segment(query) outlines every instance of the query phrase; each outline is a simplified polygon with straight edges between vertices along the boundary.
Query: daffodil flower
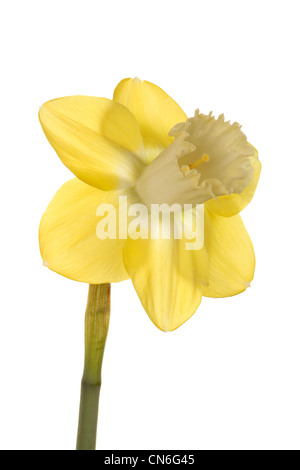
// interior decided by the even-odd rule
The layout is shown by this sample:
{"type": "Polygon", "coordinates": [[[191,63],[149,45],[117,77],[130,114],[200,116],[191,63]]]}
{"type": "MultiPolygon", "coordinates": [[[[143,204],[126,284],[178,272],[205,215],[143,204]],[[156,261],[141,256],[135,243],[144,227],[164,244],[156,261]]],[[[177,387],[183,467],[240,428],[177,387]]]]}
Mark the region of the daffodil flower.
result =
{"type": "Polygon", "coordinates": [[[153,323],[163,331],[175,330],[194,314],[201,302],[202,296],[223,297],[239,294],[249,286],[254,274],[255,258],[252,244],[239,213],[252,199],[260,176],[260,164],[256,149],[250,144],[238,124],[226,122],[223,116],[204,115],[197,112],[189,119],[181,108],[163,90],[149,82],[125,78],[116,88],[113,99],[79,96],[58,99],[48,102],[41,107],[39,115],[41,124],[50,143],[62,161],[76,176],[60,188],[47,208],[40,225],[40,247],[44,265],[64,276],[90,285],[86,317],[86,338],[85,365],[82,384],[77,450],[94,450],[96,443],[97,416],[101,377],[101,368],[110,315],[110,283],[131,279],[141,302],[153,323]],[[156,236],[128,236],[130,229],[122,216],[124,199],[132,206],[137,203],[147,209],[147,221],[156,206],[178,207],[173,213],[174,229],[167,237],[162,236],[164,225],[160,218],[155,223],[156,236]],[[187,249],[190,233],[177,237],[175,227],[181,223],[186,226],[186,205],[193,216],[200,206],[201,242],[197,249],[187,249]],[[99,237],[99,207],[106,207],[109,216],[114,214],[119,227],[118,237],[99,237]]]}
{"type": "Polygon", "coordinates": [[[76,177],[61,187],[52,200],[43,217],[40,228],[40,247],[44,264],[57,273],[74,280],[91,284],[111,283],[131,279],[143,306],[154,324],[163,331],[173,331],[194,314],[201,302],[202,297],[225,297],[241,293],[249,286],[254,274],[255,260],[252,244],[239,213],[252,199],[260,174],[260,164],[256,149],[250,144],[238,124],[226,122],[223,116],[204,115],[197,112],[189,120],[180,106],[160,88],[149,82],[136,79],[124,79],[115,90],[113,100],[95,97],[75,96],[58,99],[45,103],[40,110],[40,122],[50,143],[62,161],[76,177]],[[140,201],[148,207],[156,203],[204,204],[204,246],[198,251],[185,250],[185,239],[110,239],[100,240],[95,233],[98,220],[96,213],[99,204],[111,204],[119,211],[119,196],[127,196],[129,201],[140,201]]]}

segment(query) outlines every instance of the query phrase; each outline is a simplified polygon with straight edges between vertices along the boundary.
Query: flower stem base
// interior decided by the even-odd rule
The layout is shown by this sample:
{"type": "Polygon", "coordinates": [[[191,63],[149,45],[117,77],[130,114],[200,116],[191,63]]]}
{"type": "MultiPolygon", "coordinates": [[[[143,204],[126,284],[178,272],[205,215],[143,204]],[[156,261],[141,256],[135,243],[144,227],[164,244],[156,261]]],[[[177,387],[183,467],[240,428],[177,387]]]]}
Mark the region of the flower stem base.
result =
{"type": "Polygon", "coordinates": [[[96,450],[96,445],[98,415],[99,399],[101,384],[101,373],[104,350],[109,326],[110,312],[110,284],[104,284],[102,285],[90,285],[85,321],[85,364],[81,387],[81,393],[79,419],[77,442],[77,450],[96,450]]]}

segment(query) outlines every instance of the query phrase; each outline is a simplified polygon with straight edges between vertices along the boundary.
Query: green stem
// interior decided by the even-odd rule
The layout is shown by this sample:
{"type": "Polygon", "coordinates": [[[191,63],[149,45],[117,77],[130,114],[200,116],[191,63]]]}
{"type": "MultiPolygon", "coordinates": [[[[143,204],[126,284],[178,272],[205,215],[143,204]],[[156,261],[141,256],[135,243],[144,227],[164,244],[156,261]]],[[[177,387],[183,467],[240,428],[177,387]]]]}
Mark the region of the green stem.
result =
{"type": "Polygon", "coordinates": [[[110,284],[103,284],[101,285],[90,285],[85,320],[85,360],[84,371],[82,380],[77,443],[77,450],[96,450],[96,445],[99,399],[101,384],[101,373],[104,350],[109,326],[110,314],[110,284]]]}

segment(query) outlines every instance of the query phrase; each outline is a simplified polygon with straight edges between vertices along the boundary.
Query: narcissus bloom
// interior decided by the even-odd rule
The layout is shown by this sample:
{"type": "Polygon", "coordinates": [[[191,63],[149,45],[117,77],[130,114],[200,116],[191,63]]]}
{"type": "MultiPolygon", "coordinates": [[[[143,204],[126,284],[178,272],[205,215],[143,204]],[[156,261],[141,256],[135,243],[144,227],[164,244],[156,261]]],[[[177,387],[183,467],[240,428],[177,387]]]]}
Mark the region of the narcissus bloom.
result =
{"type": "Polygon", "coordinates": [[[150,318],[157,327],[165,331],[174,330],[194,314],[201,302],[202,296],[215,297],[231,296],[242,292],[249,286],[254,274],[255,258],[252,244],[239,213],[252,199],[260,174],[260,164],[256,150],[250,145],[238,124],[226,122],[223,116],[216,117],[197,113],[189,119],[179,106],[163,90],[149,82],[126,78],[117,86],[112,100],[94,97],[76,96],[58,99],[45,103],[40,110],[40,122],[50,143],[62,161],[76,177],[61,187],[52,200],[42,219],[40,229],[40,247],[44,264],[57,273],[74,280],[91,284],[117,282],[131,278],[138,295],[150,318]],[[130,238],[100,239],[95,232],[98,223],[97,208],[102,204],[111,204],[118,213],[120,196],[126,196],[132,203],[141,202],[151,210],[152,204],[204,204],[204,244],[200,250],[186,250],[186,239],[177,239],[173,236],[169,239],[134,239],[130,238]]]}

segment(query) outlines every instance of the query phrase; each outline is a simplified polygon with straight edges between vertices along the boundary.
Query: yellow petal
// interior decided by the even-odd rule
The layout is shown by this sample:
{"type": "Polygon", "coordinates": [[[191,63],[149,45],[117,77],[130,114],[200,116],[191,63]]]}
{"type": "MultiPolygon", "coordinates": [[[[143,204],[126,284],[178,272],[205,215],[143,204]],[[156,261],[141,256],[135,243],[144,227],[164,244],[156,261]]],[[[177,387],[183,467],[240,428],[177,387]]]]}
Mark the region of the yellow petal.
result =
{"type": "Polygon", "coordinates": [[[120,82],[116,88],[114,94],[114,100],[126,106],[135,116],[139,124],[142,134],[148,158],[150,162],[166,147],[174,140],[168,134],[172,127],[176,124],[187,120],[187,116],[175,101],[160,88],[152,83],[136,79],[125,79],[120,82]]]}
{"type": "Polygon", "coordinates": [[[154,324],[163,331],[171,331],[176,329],[193,315],[201,302],[202,292],[196,252],[185,250],[185,240],[135,240],[127,239],[124,250],[124,264],[143,306],[154,324]]]}
{"type": "Polygon", "coordinates": [[[216,214],[221,216],[230,217],[237,214],[243,210],[248,204],[252,199],[256,189],[260,176],[261,168],[261,164],[258,158],[258,154],[255,148],[255,155],[249,158],[250,162],[253,167],[254,171],[252,179],[250,183],[240,194],[236,194],[226,195],[218,197],[218,200],[211,199],[205,203],[205,206],[216,214]]]}
{"type": "Polygon", "coordinates": [[[118,218],[118,210],[119,196],[130,196],[129,190],[102,191],[87,185],[76,178],[63,185],[54,197],[43,216],[40,227],[40,249],[44,264],[52,270],[66,277],[77,281],[95,284],[110,282],[116,282],[129,279],[123,264],[123,257],[122,253],[125,240],[111,239],[100,240],[97,236],[96,231],[101,217],[97,216],[97,209],[100,204],[110,204],[116,208],[116,214],[118,218]]]}
{"type": "Polygon", "coordinates": [[[146,158],[140,131],[136,120],[130,111],[123,106],[111,100],[103,98],[80,96],[74,96],[54,100],[46,103],[41,107],[39,114],[41,125],[50,143],[66,166],[80,179],[86,183],[103,190],[131,187],[144,166],[146,158]]]}
{"type": "Polygon", "coordinates": [[[236,215],[232,217],[224,217],[218,216],[206,209],[205,212],[205,246],[208,252],[209,260],[209,285],[203,287],[203,295],[209,297],[224,297],[236,295],[242,292],[249,287],[254,275],[255,265],[255,256],[251,240],[245,228],[240,215],[236,215]]]}

